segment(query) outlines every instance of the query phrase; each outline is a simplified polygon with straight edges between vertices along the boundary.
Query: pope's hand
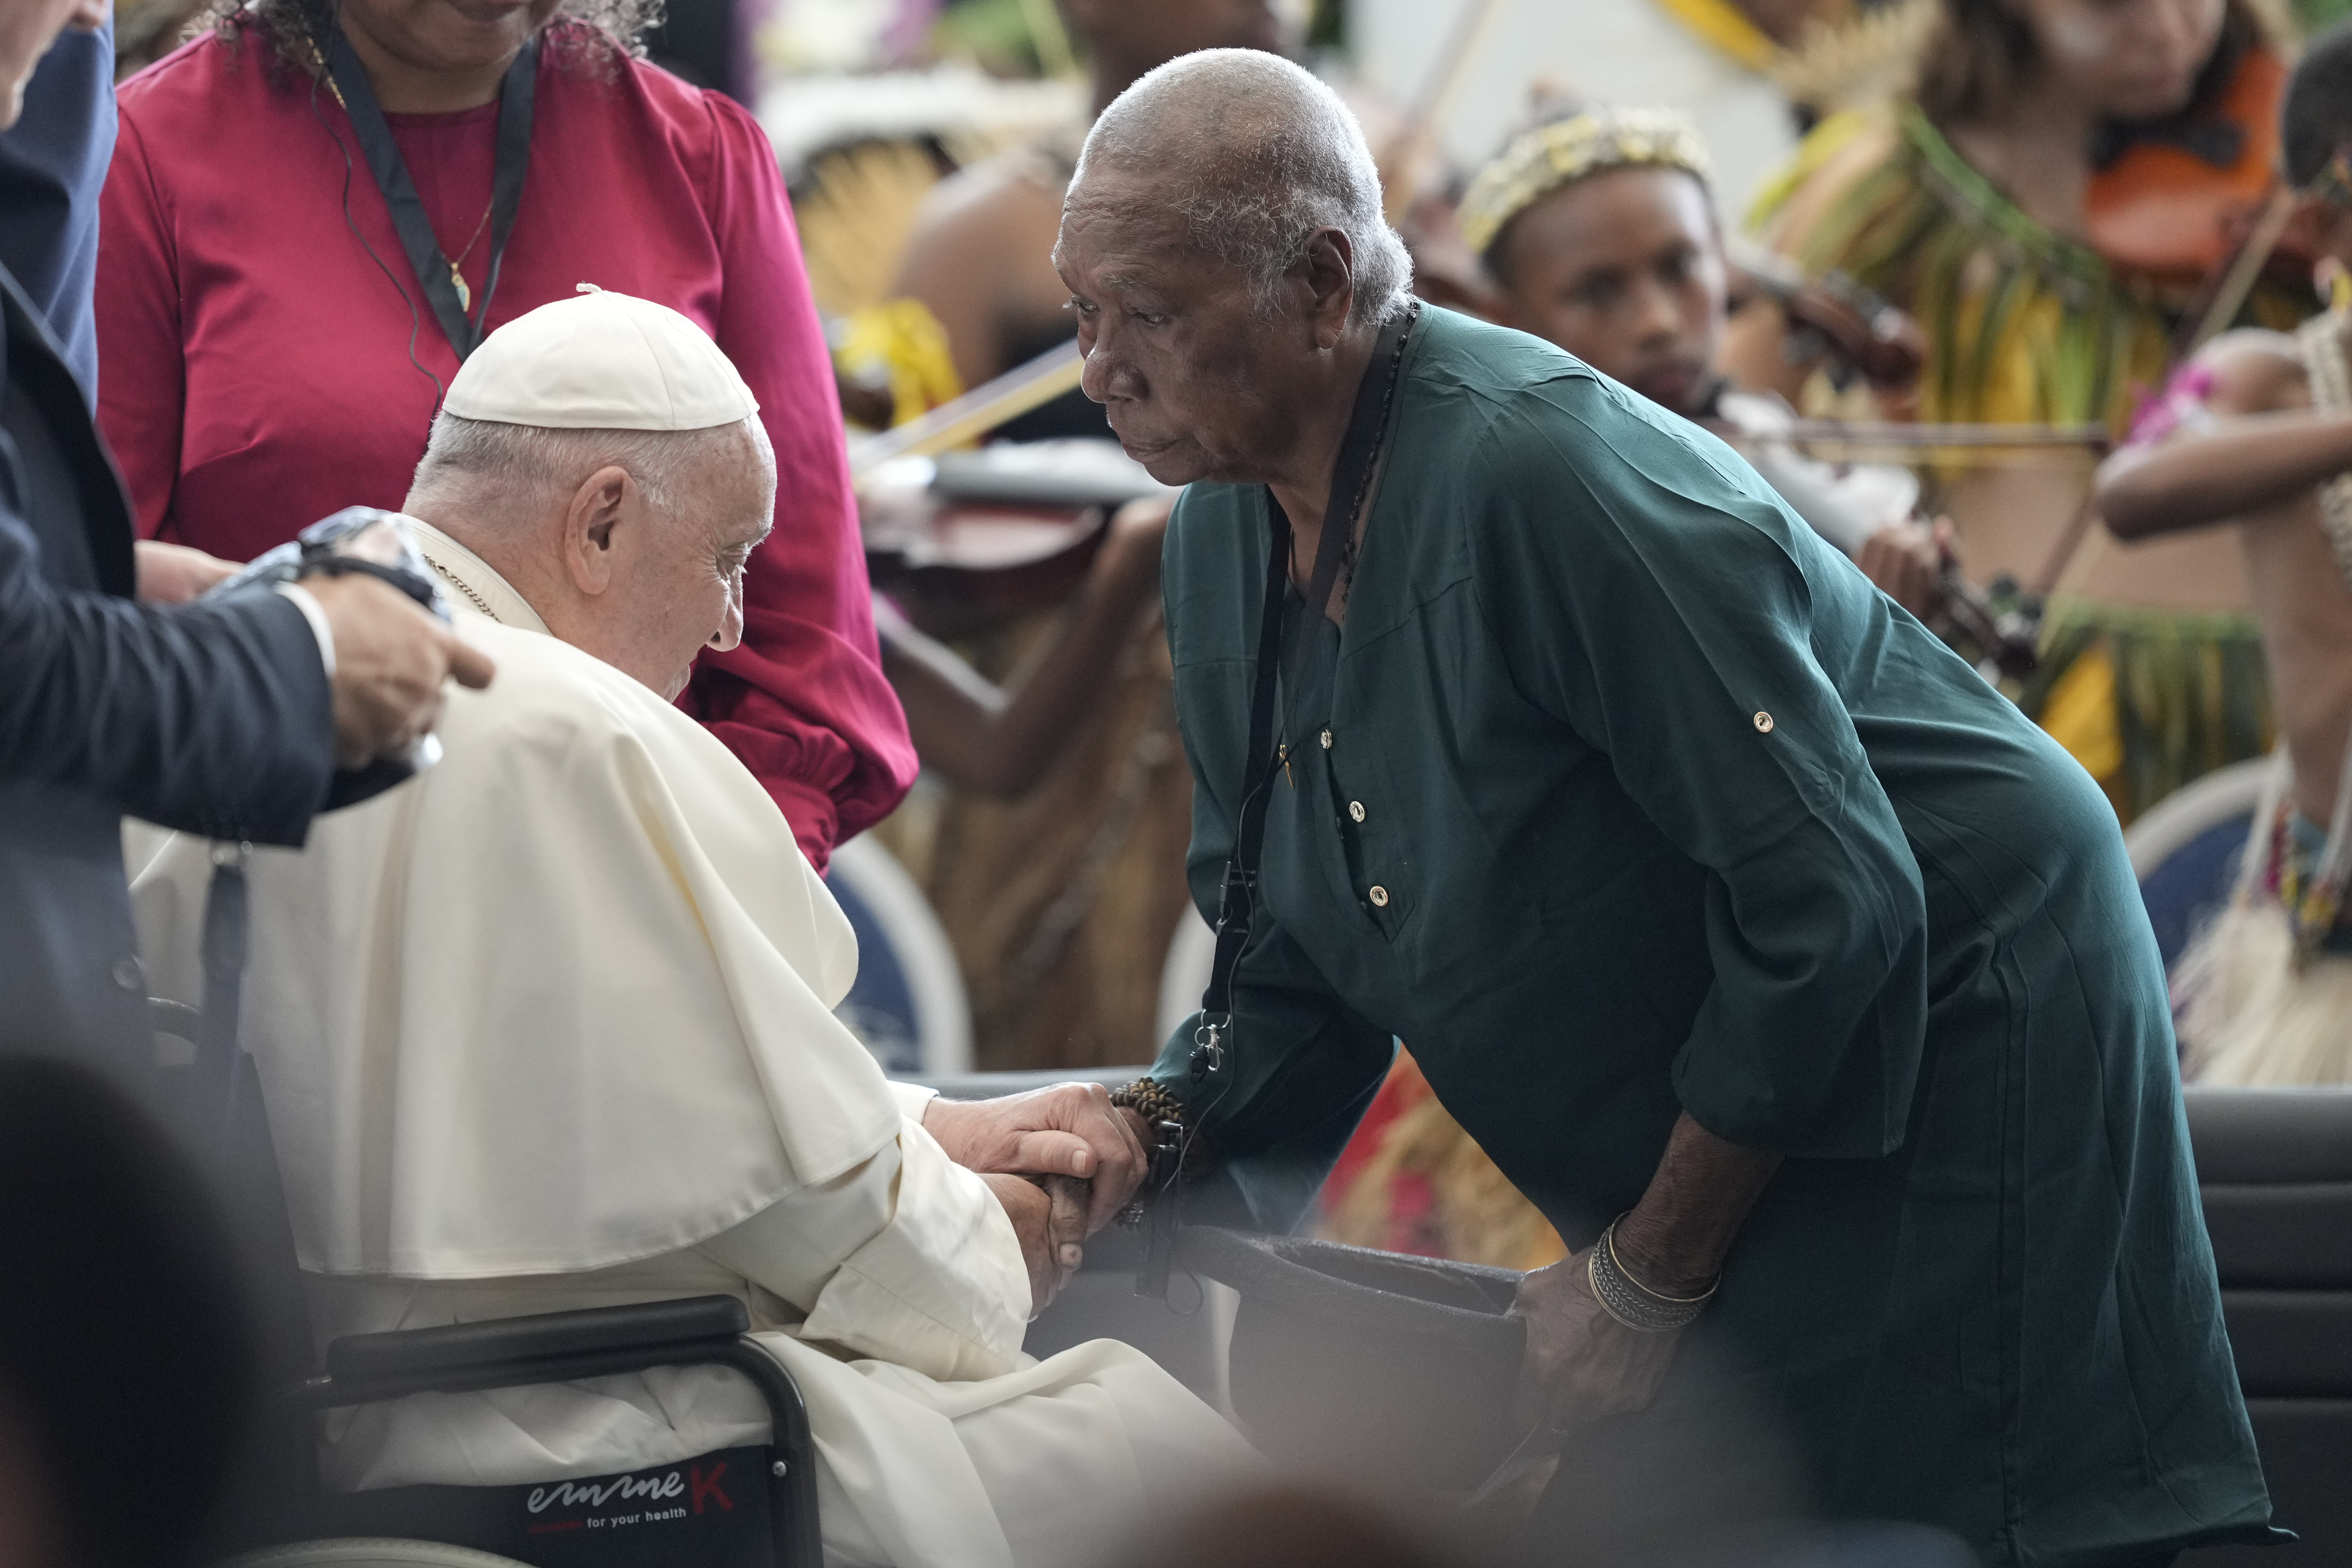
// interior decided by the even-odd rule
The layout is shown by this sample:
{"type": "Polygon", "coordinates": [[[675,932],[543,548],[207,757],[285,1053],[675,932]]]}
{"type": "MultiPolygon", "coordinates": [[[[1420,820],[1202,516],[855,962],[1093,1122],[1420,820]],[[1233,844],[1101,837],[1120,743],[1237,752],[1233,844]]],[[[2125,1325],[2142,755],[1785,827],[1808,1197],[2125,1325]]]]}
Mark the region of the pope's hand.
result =
{"type": "Polygon", "coordinates": [[[1073,1082],[987,1100],[961,1102],[934,1099],[926,1109],[923,1124],[952,1159],[974,1172],[1071,1176],[1090,1184],[1082,1239],[1103,1228],[1129,1200],[1147,1172],[1143,1146],[1102,1085],[1073,1082]]]}
{"type": "Polygon", "coordinates": [[[1032,1292],[1031,1318],[1044,1311],[1081,1263],[1086,1208],[1086,1184],[1069,1177],[1049,1176],[1036,1179],[1007,1173],[982,1173],[982,1179],[996,1196],[1012,1223],[1028,1269],[1032,1292]]]}
{"type": "Polygon", "coordinates": [[[1604,1310],[1591,1290],[1587,1254],[1576,1254],[1560,1263],[1528,1273],[1518,1290],[1510,1314],[1524,1321],[1526,1337],[1518,1408],[1519,1419],[1530,1425],[1542,1418],[1558,1429],[1597,1418],[1636,1412],[1648,1407],[1671,1366],[1681,1331],[1644,1332],[1626,1328],[1604,1310]]]}
{"type": "Polygon", "coordinates": [[[239,571],[238,564],[191,547],[153,540],[140,540],[134,546],[136,592],[138,599],[155,604],[181,604],[190,602],[239,571]]]}
{"type": "Polygon", "coordinates": [[[446,679],[473,689],[487,687],[495,670],[490,659],[398,590],[368,575],[355,574],[306,579],[302,584],[327,616],[335,651],[335,672],[331,682],[337,762],[344,769],[362,766],[383,755],[405,750],[432,729],[439,717],[446,679]]]}

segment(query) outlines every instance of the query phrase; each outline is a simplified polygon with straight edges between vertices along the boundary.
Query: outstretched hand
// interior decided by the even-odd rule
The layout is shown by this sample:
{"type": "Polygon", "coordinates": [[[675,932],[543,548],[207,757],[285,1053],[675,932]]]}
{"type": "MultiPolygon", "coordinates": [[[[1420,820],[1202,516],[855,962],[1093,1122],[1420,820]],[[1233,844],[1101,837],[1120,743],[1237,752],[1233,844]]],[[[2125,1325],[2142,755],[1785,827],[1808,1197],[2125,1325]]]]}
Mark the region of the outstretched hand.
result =
{"type": "Polygon", "coordinates": [[[134,546],[136,593],[141,601],[156,604],[181,604],[192,602],[205,592],[234,575],[240,568],[237,563],[224,560],[194,548],[155,540],[139,540],[134,546]]]}
{"type": "Polygon", "coordinates": [[[404,751],[436,726],[442,708],[445,680],[478,689],[488,686],[495,671],[490,658],[398,590],[366,575],[307,578],[301,585],[320,605],[330,623],[335,652],[332,700],[338,765],[360,768],[384,753],[404,751]]]}
{"type": "Polygon", "coordinates": [[[987,1100],[956,1101],[934,1099],[926,1109],[922,1123],[953,1161],[975,1172],[1072,1177],[1089,1184],[1081,1241],[1104,1227],[1130,1199],[1147,1173],[1147,1155],[1128,1118],[1111,1105],[1108,1090],[1099,1084],[1072,1082],[987,1100]]]}

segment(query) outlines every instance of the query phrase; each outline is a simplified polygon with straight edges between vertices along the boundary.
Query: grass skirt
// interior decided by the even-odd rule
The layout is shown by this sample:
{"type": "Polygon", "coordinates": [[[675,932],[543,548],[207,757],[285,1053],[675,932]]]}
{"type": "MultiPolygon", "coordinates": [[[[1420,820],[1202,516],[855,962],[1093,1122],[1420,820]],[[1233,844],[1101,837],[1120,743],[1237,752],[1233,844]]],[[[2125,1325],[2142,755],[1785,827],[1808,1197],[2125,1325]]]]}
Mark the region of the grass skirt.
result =
{"type": "Polygon", "coordinates": [[[2233,904],[2207,926],[2175,966],[2172,989],[2186,1077],[2203,1085],[2293,1087],[2352,1083],[2352,955],[2323,951],[2298,966],[2286,911],[2273,900],[2233,904]]]}

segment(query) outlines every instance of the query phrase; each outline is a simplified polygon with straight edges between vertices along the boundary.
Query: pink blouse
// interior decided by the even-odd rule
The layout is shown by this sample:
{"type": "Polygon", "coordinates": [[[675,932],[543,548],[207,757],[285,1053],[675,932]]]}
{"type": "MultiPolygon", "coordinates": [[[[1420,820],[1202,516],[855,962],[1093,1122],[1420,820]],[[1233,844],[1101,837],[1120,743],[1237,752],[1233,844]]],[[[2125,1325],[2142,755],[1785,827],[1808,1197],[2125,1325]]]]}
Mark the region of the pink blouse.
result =
{"type": "MultiPolygon", "coordinates": [[[[97,293],[102,425],[128,478],[142,530],[242,561],[347,504],[398,507],[457,360],[418,285],[338,100],[276,62],[262,38],[205,36],[140,73],[120,89],[121,134],[104,194],[97,293]]],[[[887,815],[911,784],[916,765],[902,711],[881,670],[834,383],[778,167],[763,132],[740,106],[643,63],[555,48],[553,29],[538,74],[531,162],[490,311],[493,327],[587,283],[668,303],[709,330],[758,396],[779,468],[776,530],[751,559],[742,646],[724,655],[706,651],[681,701],[764,782],[820,869],[834,844],[887,815]]],[[[442,244],[478,301],[489,259],[487,230],[467,246],[490,202],[497,105],[453,114],[387,117],[442,244]]]]}

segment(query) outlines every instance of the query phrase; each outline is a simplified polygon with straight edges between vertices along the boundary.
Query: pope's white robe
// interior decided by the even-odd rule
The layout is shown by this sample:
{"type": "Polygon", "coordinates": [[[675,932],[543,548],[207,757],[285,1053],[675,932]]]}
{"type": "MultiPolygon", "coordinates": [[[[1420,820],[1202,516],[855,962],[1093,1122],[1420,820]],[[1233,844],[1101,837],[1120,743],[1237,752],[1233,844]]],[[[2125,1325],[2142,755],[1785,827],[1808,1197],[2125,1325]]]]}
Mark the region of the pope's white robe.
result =
{"type": "MultiPolygon", "coordinates": [[[[822,1531],[832,1563],[970,1565],[1082,1563],[1248,1452],[1224,1422],[1137,1351],[1106,1340],[1037,1363],[1019,1353],[1031,1293],[1013,1226],[981,1178],[953,1164],[919,1123],[927,1092],[890,1083],[832,1012],[856,973],[855,937],[764,789],[701,726],[621,672],[550,636],[529,605],[470,551],[420,525],[426,554],[457,589],[459,631],[498,663],[488,692],[451,691],[438,767],[368,804],[319,818],[304,851],[256,850],[242,1041],[257,1062],[320,1338],[721,1291],[738,1297],[806,1397],[819,1456],[822,1531]]],[[[764,1438],[763,1406],[731,1373],[688,1368],[529,1390],[426,1395],[333,1417],[323,1435],[329,1483],[345,1490],[429,1482],[506,1484],[636,1468],[764,1438]]],[[[210,846],[181,836],[158,851],[133,885],[142,942],[160,994],[201,1004],[198,945],[210,846]]]]}

